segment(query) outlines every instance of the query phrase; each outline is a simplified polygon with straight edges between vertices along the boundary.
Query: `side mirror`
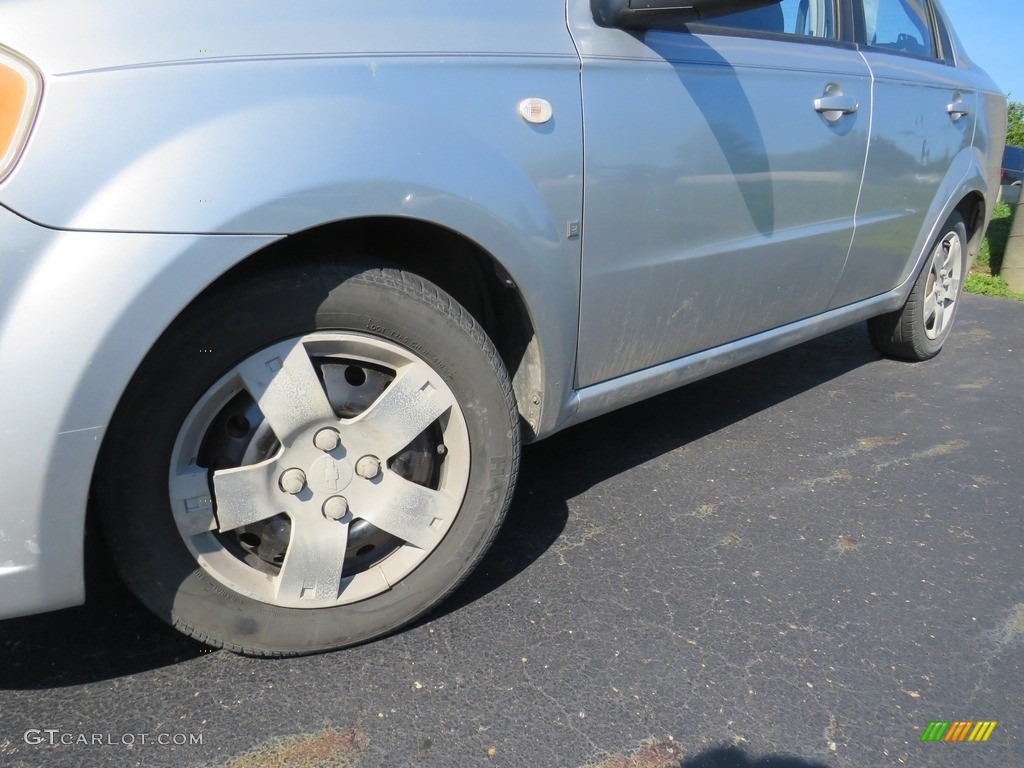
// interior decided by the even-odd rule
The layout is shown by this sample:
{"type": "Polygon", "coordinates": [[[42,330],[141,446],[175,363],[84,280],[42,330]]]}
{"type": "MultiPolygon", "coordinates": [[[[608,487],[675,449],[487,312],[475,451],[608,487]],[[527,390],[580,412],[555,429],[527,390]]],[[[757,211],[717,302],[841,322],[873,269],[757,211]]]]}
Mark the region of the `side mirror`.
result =
{"type": "Polygon", "coordinates": [[[620,28],[630,30],[645,30],[662,27],[671,27],[696,21],[701,21],[736,12],[754,9],[778,3],[780,0],[591,0],[592,12],[595,20],[600,26],[620,28]]]}

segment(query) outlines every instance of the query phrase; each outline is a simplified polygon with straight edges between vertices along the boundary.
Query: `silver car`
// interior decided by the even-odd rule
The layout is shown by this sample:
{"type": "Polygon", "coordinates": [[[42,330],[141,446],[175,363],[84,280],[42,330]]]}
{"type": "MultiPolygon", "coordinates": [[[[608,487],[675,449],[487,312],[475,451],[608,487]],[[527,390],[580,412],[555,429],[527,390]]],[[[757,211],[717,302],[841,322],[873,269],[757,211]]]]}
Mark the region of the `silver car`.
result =
{"type": "Polygon", "coordinates": [[[87,507],[128,587],[158,616],[205,643],[255,655],[288,655],[341,647],[386,634],[431,609],[469,575],[498,531],[512,497],[521,445],[619,407],[864,319],[881,353],[922,361],[937,354],[951,331],[961,288],[995,204],[1007,106],[996,84],[971,63],[936,0],[518,0],[378,0],[374,3],[176,2],[6,0],[0,14],[0,618],[81,604],[87,507]]]}

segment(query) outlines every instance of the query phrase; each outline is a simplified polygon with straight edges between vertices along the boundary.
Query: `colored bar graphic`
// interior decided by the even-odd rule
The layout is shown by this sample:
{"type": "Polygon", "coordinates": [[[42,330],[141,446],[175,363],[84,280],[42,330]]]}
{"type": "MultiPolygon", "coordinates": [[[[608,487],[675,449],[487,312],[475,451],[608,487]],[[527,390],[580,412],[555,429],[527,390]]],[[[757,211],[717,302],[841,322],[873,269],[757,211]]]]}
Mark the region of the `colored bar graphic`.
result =
{"type": "Polygon", "coordinates": [[[984,731],[979,734],[978,738],[974,739],[977,741],[987,741],[996,727],[997,723],[995,720],[991,722],[987,723],[987,726],[984,731]]]}
{"type": "Polygon", "coordinates": [[[962,742],[966,741],[977,742],[983,742],[988,740],[998,723],[997,721],[931,721],[920,737],[922,742],[962,742]]]}
{"type": "Polygon", "coordinates": [[[961,741],[966,737],[968,729],[974,723],[963,721],[955,721],[951,727],[944,740],[947,741],[961,741]]]}
{"type": "Polygon", "coordinates": [[[925,742],[938,741],[942,740],[950,724],[948,721],[932,721],[921,736],[921,741],[925,742]]]}

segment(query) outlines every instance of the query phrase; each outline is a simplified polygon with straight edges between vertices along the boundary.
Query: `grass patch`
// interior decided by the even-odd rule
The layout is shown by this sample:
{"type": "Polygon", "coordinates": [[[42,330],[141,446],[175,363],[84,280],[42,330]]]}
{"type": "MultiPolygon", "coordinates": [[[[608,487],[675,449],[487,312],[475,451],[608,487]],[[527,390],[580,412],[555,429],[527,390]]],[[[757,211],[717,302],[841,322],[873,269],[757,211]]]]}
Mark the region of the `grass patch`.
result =
{"type": "Polygon", "coordinates": [[[1009,298],[1024,302],[1024,293],[1014,292],[1009,289],[1004,279],[998,276],[989,275],[975,272],[973,271],[967,278],[964,284],[964,290],[970,293],[1009,298]]]}
{"type": "Polygon", "coordinates": [[[1001,202],[996,205],[990,225],[987,231],[979,252],[974,269],[990,275],[998,275],[1001,270],[1003,258],[1013,216],[1013,208],[1005,202],[1001,202]]]}
{"type": "Polygon", "coordinates": [[[1024,301],[1024,293],[1010,291],[1004,279],[999,276],[1012,221],[1014,208],[1005,203],[998,203],[994,211],[993,218],[982,244],[976,261],[964,284],[964,290],[971,293],[1008,298],[1024,301]]]}

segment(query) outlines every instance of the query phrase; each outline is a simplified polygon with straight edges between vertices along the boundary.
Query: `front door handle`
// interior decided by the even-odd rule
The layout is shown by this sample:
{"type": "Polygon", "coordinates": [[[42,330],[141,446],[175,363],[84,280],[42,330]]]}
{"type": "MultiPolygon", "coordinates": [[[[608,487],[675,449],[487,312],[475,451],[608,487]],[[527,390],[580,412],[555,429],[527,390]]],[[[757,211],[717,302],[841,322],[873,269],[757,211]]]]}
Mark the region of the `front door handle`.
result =
{"type": "Polygon", "coordinates": [[[962,100],[962,95],[956,92],[953,97],[953,101],[946,106],[946,110],[954,122],[971,113],[971,108],[966,102],[962,100]]]}
{"type": "Polygon", "coordinates": [[[857,112],[859,108],[859,103],[854,97],[844,95],[840,87],[836,83],[831,83],[826,86],[823,96],[814,100],[813,105],[814,110],[822,114],[825,120],[831,123],[838,121],[845,115],[857,112]]]}

